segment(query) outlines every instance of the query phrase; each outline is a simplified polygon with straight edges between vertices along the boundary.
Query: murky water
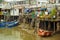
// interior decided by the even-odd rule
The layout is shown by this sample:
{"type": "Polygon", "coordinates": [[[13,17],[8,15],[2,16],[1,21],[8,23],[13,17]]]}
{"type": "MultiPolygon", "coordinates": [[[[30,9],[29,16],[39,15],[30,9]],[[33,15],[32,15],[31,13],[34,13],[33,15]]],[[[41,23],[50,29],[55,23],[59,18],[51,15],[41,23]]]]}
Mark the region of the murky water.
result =
{"type": "Polygon", "coordinates": [[[0,40],[36,40],[35,37],[35,35],[28,34],[26,31],[21,30],[21,28],[13,28],[9,29],[3,28],[5,29],[0,29],[0,40]]]}
{"type": "Polygon", "coordinates": [[[38,40],[60,40],[60,34],[58,34],[48,37],[39,37],[38,35],[38,40]]]}
{"type": "Polygon", "coordinates": [[[37,35],[33,34],[29,34],[29,33],[23,30],[19,27],[17,27],[8,29],[6,28],[0,29],[0,40],[60,40],[60,34],[56,34],[50,37],[41,37],[37,35]]]}

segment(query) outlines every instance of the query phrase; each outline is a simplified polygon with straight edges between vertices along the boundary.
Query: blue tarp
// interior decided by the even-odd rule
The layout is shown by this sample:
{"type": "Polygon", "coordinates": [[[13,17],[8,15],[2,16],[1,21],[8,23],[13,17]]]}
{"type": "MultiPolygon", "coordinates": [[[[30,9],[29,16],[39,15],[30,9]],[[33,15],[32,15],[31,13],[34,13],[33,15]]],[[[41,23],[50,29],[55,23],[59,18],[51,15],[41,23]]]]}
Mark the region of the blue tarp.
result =
{"type": "Polygon", "coordinates": [[[6,24],[8,28],[10,28],[18,25],[18,22],[16,21],[12,21],[14,22],[0,22],[0,28],[5,27],[6,27],[6,24]]]}
{"type": "Polygon", "coordinates": [[[47,8],[40,8],[41,11],[47,10],[47,8]]]}
{"type": "Polygon", "coordinates": [[[33,10],[29,9],[25,9],[24,11],[25,13],[29,13],[33,10]]]}

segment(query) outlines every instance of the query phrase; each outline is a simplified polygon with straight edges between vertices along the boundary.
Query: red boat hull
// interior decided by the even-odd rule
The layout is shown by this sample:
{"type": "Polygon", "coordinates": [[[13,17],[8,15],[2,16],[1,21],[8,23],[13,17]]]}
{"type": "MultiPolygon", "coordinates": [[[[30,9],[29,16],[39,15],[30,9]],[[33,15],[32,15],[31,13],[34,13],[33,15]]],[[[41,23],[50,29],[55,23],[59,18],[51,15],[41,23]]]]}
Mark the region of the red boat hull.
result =
{"type": "Polygon", "coordinates": [[[39,31],[38,29],[38,35],[41,36],[48,36],[52,35],[52,32],[50,31],[48,31],[40,29],[39,31]]]}

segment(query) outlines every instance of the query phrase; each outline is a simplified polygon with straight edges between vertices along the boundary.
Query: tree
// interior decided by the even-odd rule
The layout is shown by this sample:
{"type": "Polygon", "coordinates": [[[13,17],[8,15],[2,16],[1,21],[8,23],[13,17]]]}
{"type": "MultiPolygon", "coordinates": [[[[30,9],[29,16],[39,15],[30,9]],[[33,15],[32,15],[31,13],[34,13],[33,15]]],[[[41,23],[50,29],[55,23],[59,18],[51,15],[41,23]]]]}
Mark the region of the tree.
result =
{"type": "Polygon", "coordinates": [[[0,0],[0,4],[2,1],[3,0],[0,0]]]}

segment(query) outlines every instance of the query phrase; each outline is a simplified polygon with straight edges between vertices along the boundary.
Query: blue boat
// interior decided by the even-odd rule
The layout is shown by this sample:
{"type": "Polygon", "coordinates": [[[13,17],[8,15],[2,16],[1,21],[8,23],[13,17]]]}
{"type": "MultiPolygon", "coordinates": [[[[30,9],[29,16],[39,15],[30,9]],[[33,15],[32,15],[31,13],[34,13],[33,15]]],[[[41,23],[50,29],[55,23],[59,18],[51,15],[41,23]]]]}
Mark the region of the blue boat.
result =
{"type": "Polygon", "coordinates": [[[17,21],[13,21],[11,22],[0,22],[0,28],[2,28],[7,26],[7,28],[11,28],[17,26],[18,24],[18,22],[17,21]]]}
{"type": "Polygon", "coordinates": [[[2,28],[6,26],[6,22],[0,22],[0,28],[2,28]]]}

